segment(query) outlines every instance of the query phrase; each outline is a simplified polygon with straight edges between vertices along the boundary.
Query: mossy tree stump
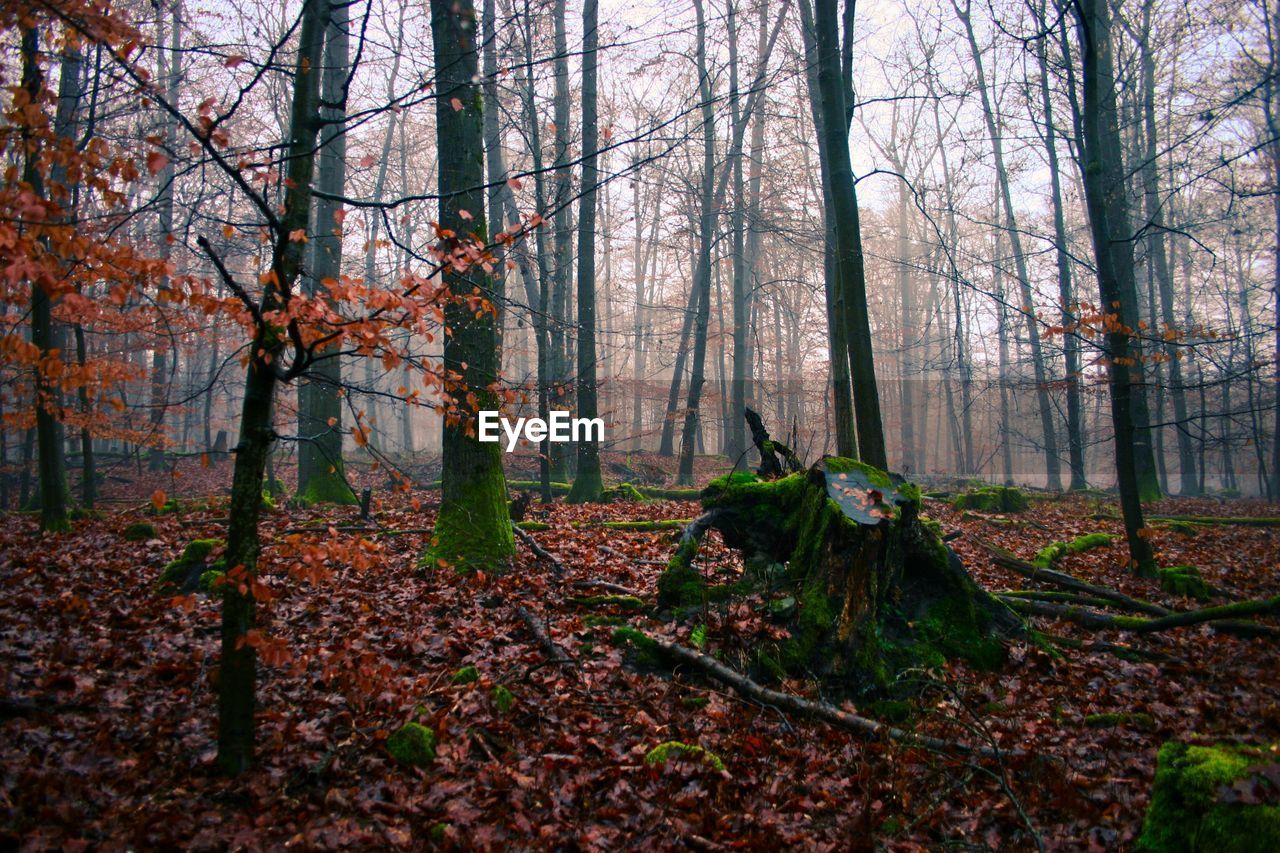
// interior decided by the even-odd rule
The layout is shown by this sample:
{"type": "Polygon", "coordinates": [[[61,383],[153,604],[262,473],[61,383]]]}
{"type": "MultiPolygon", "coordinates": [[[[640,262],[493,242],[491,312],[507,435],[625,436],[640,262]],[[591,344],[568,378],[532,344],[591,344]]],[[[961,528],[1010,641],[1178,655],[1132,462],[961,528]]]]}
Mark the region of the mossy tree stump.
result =
{"type": "Polygon", "coordinates": [[[1019,618],[976,585],[934,527],[920,518],[920,492],[904,480],[847,458],[828,457],[808,470],[770,482],[742,472],[713,481],[702,494],[706,513],[691,524],[658,585],[660,606],[676,608],[698,605],[723,593],[724,588],[708,588],[692,561],[705,530],[718,529],[729,546],[743,551],[748,568],[785,564],[785,582],[791,585],[798,605],[790,619],[790,639],[757,651],[762,670],[812,674],[862,693],[892,688],[904,668],[939,665],[947,658],[963,658],[987,668],[1004,660],[1003,637],[1023,632],[1019,618]]]}

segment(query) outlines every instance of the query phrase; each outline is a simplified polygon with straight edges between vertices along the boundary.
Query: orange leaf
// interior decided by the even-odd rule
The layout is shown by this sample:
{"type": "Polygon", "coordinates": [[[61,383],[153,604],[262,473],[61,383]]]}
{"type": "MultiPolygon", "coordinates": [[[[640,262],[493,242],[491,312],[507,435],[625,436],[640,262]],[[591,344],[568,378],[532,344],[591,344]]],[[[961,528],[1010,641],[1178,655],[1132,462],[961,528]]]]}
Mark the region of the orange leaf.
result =
{"type": "Polygon", "coordinates": [[[163,508],[166,502],[166,495],[164,491],[160,489],[156,489],[151,497],[151,502],[156,512],[160,512],[163,508]]]}
{"type": "Polygon", "coordinates": [[[461,100],[457,97],[453,97],[450,102],[452,107],[455,111],[461,111],[463,108],[463,104],[461,100]]]}
{"type": "Polygon", "coordinates": [[[169,162],[169,158],[164,154],[158,151],[152,151],[147,154],[146,160],[146,164],[149,171],[153,176],[159,173],[169,162]]]}

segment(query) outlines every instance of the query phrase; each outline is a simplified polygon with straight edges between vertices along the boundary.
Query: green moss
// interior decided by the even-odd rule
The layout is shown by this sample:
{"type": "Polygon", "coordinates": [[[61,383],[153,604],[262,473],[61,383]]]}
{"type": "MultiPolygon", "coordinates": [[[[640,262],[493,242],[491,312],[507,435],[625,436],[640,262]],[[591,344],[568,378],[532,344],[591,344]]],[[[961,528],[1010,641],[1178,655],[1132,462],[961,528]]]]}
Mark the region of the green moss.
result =
{"type": "Polygon", "coordinates": [[[602,502],[604,489],[600,468],[598,462],[594,465],[581,468],[566,498],[566,503],[577,504],[602,502]]]}
{"type": "Polygon", "coordinates": [[[1069,554],[1074,554],[1101,547],[1108,547],[1113,544],[1114,539],[1111,535],[1104,533],[1092,533],[1082,535],[1068,542],[1054,542],[1039,551],[1033,560],[1034,564],[1042,568],[1049,568],[1060,559],[1069,554]]]}
{"type": "Polygon", "coordinates": [[[1165,526],[1171,531],[1180,535],[1188,537],[1192,537],[1196,536],[1198,532],[1198,528],[1195,523],[1181,520],[1173,520],[1165,523],[1165,526]]]}
{"type": "Polygon", "coordinates": [[[446,493],[438,515],[431,543],[420,562],[429,566],[449,566],[460,572],[481,571],[492,574],[505,574],[515,553],[514,535],[506,496],[506,484],[501,465],[499,444],[486,442],[471,452],[493,456],[486,464],[476,466],[476,476],[446,493]]]}
{"type": "MultiPolygon", "coordinates": [[[[1280,849],[1280,806],[1222,802],[1221,791],[1237,781],[1251,776],[1251,767],[1275,763],[1276,747],[1266,750],[1224,745],[1209,747],[1188,745],[1178,741],[1170,741],[1160,748],[1152,799],[1137,846],[1138,850],[1179,852],[1196,850],[1238,852],[1280,849]]],[[[1269,784],[1261,779],[1256,784],[1269,784]]]]}
{"type": "Polygon", "coordinates": [[[602,627],[612,627],[624,624],[625,620],[618,616],[597,614],[588,614],[582,617],[582,622],[584,626],[589,628],[602,627]]]}
{"type": "Polygon", "coordinates": [[[610,521],[597,522],[599,526],[607,529],[636,532],[649,532],[667,530],[683,530],[690,521],[682,519],[662,519],[658,520],[610,521]]]}
{"type": "Polygon", "coordinates": [[[709,704],[709,698],[697,696],[690,696],[681,698],[681,705],[687,709],[696,710],[701,709],[709,704]]]}
{"type": "Polygon", "coordinates": [[[500,714],[505,715],[509,713],[514,706],[516,700],[514,695],[509,689],[502,685],[497,685],[493,689],[491,694],[496,707],[500,714]]]}
{"type": "Polygon", "coordinates": [[[1208,601],[1212,595],[1212,589],[1208,583],[1204,581],[1197,566],[1182,565],[1159,569],[1159,581],[1161,589],[1171,594],[1192,597],[1200,601],[1208,601]]]}
{"type": "Polygon", "coordinates": [[[518,522],[514,526],[526,531],[546,531],[551,529],[551,525],[547,522],[526,520],[518,522]]]}
{"type": "Polygon", "coordinates": [[[828,457],[822,461],[827,471],[836,474],[858,472],[865,476],[870,484],[882,489],[891,489],[895,487],[890,476],[883,470],[854,459],[843,457],[828,457]]]}
{"type": "Polygon", "coordinates": [[[199,588],[204,592],[218,595],[222,594],[222,586],[220,582],[225,576],[225,571],[215,569],[211,569],[201,574],[199,580],[199,588]]]}
{"type": "Polygon", "coordinates": [[[697,553],[699,544],[693,537],[684,537],[667,567],[659,576],[657,584],[659,607],[683,606],[702,603],[705,599],[706,583],[700,572],[692,565],[697,553]]]}
{"type": "Polygon", "coordinates": [[[581,606],[604,607],[617,607],[628,610],[638,611],[647,609],[648,605],[641,599],[635,596],[610,594],[606,595],[572,598],[573,602],[581,606]]]}
{"type": "Polygon", "coordinates": [[[915,707],[912,703],[901,700],[880,700],[870,704],[868,709],[873,716],[880,720],[894,724],[903,723],[911,719],[915,712],[915,707]]]}
{"type": "Polygon", "coordinates": [[[645,502],[647,499],[635,486],[629,483],[622,483],[605,489],[602,495],[602,499],[606,502],[645,502]]]}
{"type": "Polygon", "coordinates": [[[1020,513],[1029,509],[1029,500],[1026,494],[1017,488],[1001,486],[984,486],[958,496],[953,501],[953,507],[957,510],[976,510],[981,512],[1002,513],[1020,513]]]}
{"type": "MultiPolygon", "coordinates": [[[[514,490],[541,490],[541,481],[519,480],[511,480],[507,482],[507,486],[514,490]]],[[[551,481],[550,486],[553,494],[566,494],[570,491],[572,487],[570,483],[551,481]]]]}
{"type": "Polygon", "coordinates": [[[1139,712],[1113,712],[1089,715],[1084,720],[1086,727],[1097,728],[1130,727],[1149,732],[1154,731],[1157,727],[1154,719],[1150,714],[1139,712]]]}
{"type": "Polygon", "coordinates": [[[133,522],[124,529],[122,535],[125,540],[132,542],[145,541],[157,538],[157,532],[155,527],[151,524],[147,522],[133,522]]]}
{"type": "Polygon", "coordinates": [[[779,649],[781,666],[788,671],[799,671],[812,663],[822,643],[830,634],[836,625],[835,603],[822,587],[820,582],[815,580],[810,582],[802,592],[798,616],[790,640],[784,642],[779,649]]]}
{"type": "Polygon", "coordinates": [[[690,639],[691,644],[697,649],[702,650],[706,648],[707,629],[705,624],[700,624],[691,632],[690,639]]]}
{"type": "Polygon", "coordinates": [[[450,825],[442,822],[434,824],[429,831],[429,836],[432,843],[437,844],[444,844],[447,838],[447,835],[450,825]]]}
{"type": "Polygon", "coordinates": [[[678,741],[669,741],[656,746],[645,755],[645,762],[650,765],[655,765],[663,763],[672,758],[684,758],[704,761],[718,771],[725,771],[725,766],[718,756],[700,746],[688,744],[678,741]]]}
{"type": "Polygon", "coordinates": [[[961,658],[979,670],[993,670],[1002,665],[1007,656],[1007,651],[1002,643],[995,639],[984,636],[979,626],[972,600],[957,595],[942,599],[930,606],[918,627],[924,638],[948,659],[961,658]]]}
{"type": "Polygon", "coordinates": [[[207,562],[210,555],[215,549],[225,546],[225,540],[219,539],[197,539],[188,544],[179,558],[167,564],[160,576],[159,582],[162,586],[171,585],[182,585],[187,583],[194,570],[207,562]]]}
{"type": "MultiPolygon", "coordinates": [[[[319,504],[352,505],[358,504],[358,498],[346,481],[340,465],[332,472],[326,471],[312,473],[293,498],[294,504],[301,507],[307,507],[319,504]]],[[[264,492],[264,501],[270,497],[264,492]]]]}
{"type": "Polygon", "coordinates": [[[433,730],[420,724],[411,722],[403,726],[388,738],[386,745],[387,750],[397,762],[417,766],[427,766],[436,759],[436,738],[433,730]]]}
{"type": "Polygon", "coordinates": [[[451,683],[457,685],[463,685],[476,682],[479,678],[479,670],[474,666],[469,665],[459,669],[455,672],[451,678],[451,683]]]}
{"type": "Polygon", "coordinates": [[[661,666],[664,661],[664,656],[660,647],[649,637],[643,632],[634,628],[623,626],[615,629],[612,634],[611,641],[614,645],[629,648],[635,655],[634,662],[647,666],[661,666]]]}
{"type": "Polygon", "coordinates": [[[186,564],[202,563],[206,561],[213,550],[225,546],[225,540],[219,539],[197,539],[189,543],[184,550],[180,560],[186,564]]]}

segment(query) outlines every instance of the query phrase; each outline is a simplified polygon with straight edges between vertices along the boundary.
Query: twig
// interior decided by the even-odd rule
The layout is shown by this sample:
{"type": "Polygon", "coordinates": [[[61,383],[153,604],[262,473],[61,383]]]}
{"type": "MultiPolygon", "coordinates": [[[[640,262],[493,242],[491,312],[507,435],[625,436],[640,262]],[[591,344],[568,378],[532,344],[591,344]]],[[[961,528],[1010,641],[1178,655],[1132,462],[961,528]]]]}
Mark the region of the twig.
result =
{"type": "Polygon", "coordinates": [[[600,579],[589,579],[587,580],[573,582],[570,586],[580,589],[587,589],[596,588],[621,595],[640,597],[638,593],[626,587],[600,579]]]}
{"type": "Polygon", "coordinates": [[[518,537],[529,546],[536,556],[550,563],[554,571],[558,574],[564,574],[565,568],[558,558],[539,545],[532,535],[518,527],[513,526],[513,530],[518,537]]]}
{"type": "Polygon", "coordinates": [[[716,660],[693,649],[645,634],[648,639],[668,658],[687,664],[745,696],[762,704],[774,706],[798,714],[815,718],[859,734],[875,737],[885,737],[914,746],[999,759],[1020,753],[961,743],[916,734],[847,712],[828,704],[804,699],[795,695],[766,688],[716,660]]]}
{"type": "Polygon", "coordinates": [[[552,663],[563,665],[567,664],[574,665],[575,661],[557,645],[533,614],[521,605],[516,611],[521,620],[534,636],[542,647],[547,653],[552,663]]]}

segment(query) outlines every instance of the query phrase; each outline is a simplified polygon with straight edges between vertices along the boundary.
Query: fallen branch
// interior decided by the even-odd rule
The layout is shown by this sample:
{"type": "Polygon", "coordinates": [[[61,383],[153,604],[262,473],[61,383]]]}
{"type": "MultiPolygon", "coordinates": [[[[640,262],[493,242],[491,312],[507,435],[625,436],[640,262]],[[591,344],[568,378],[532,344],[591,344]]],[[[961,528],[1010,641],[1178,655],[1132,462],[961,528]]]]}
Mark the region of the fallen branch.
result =
{"type": "Polygon", "coordinates": [[[532,535],[518,527],[513,527],[515,535],[528,545],[535,555],[551,564],[553,570],[558,574],[562,574],[566,571],[560,560],[538,544],[532,535]]]}
{"type": "Polygon", "coordinates": [[[638,634],[643,644],[651,643],[657,653],[677,662],[689,665],[740,694],[761,704],[821,720],[855,733],[873,737],[884,737],[910,745],[941,751],[951,751],[997,759],[1021,753],[961,743],[916,734],[845,711],[826,703],[807,700],[795,695],[766,688],[711,657],[690,648],[653,637],[634,628],[621,629],[614,635],[628,638],[638,634]]]}
{"type": "Polygon", "coordinates": [[[586,580],[573,582],[571,586],[578,589],[600,589],[621,595],[639,597],[637,592],[621,585],[599,579],[590,579],[586,580]]]}
{"type": "Polygon", "coordinates": [[[993,563],[1016,572],[1031,579],[1047,582],[1074,591],[1109,600],[1115,604],[1135,612],[1146,613],[1155,616],[1165,616],[1174,612],[1153,603],[1130,597],[1113,589],[1096,585],[1082,581],[1068,574],[1051,569],[1043,568],[1027,561],[1019,559],[1007,551],[981,539],[973,538],[974,543],[991,554],[993,563]]]}
{"type": "Polygon", "coordinates": [[[534,615],[523,606],[519,606],[516,610],[518,616],[532,634],[549,657],[551,663],[559,665],[575,665],[575,661],[558,645],[554,641],[546,630],[534,615]]]}
{"type": "Polygon", "coordinates": [[[1270,626],[1228,621],[1243,617],[1280,612],[1280,595],[1269,599],[1242,602],[1174,613],[1155,618],[1113,615],[1082,608],[1029,600],[1005,599],[1006,605],[1017,611],[1072,621],[1092,629],[1112,629],[1143,633],[1157,632],[1204,623],[1224,623],[1213,626],[1217,629],[1225,628],[1234,632],[1253,631],[1255,635],[1277,635],[1280,631],[1270,626]]]}
{"type": "Polygon", "coordinates": [[[1058,591],[1018,590],[1009,590],[993,593],[1002,600],[1021,600],[1044,601],[1050,602],[1102,608],[1119,606],[1114,602],[1105,598],[1087,596],[1082,594],[1058,591]]]}
{"type": "Polygon", "coordinates": [[[1098,651],[1105,652],[1123,658],[1134,658],[1156,662],[1171,663],[1186,665],[1186,661],[1179,657],[1152,650],[1093,640],[1083,640],[1055,635],[1044,634],[1043,636],[1055,645],[1065,648],[1089,652],[1098,651]]]}

